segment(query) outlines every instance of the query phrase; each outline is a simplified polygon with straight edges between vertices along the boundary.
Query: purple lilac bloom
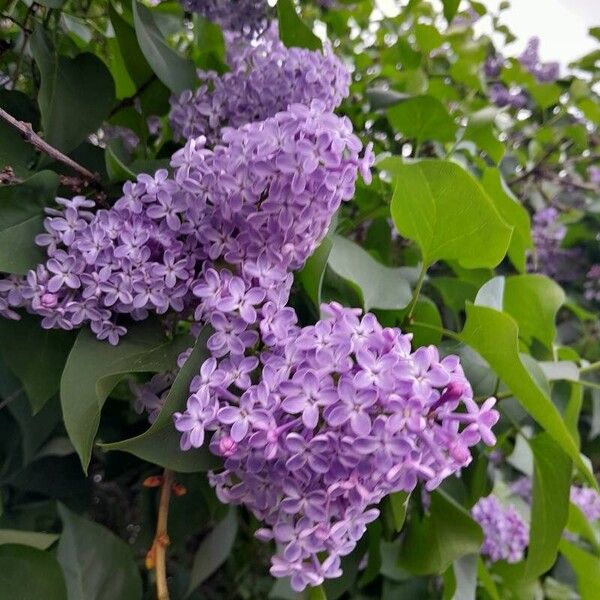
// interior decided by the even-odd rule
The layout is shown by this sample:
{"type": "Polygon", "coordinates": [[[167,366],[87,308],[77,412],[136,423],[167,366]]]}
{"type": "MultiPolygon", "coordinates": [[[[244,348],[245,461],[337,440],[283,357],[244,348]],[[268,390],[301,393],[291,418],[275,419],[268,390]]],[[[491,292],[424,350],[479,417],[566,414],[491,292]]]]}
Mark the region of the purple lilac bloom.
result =
{"type": "Polygon", "coordinates": [[[532,37],[528,42],[524,51],[519,57],[521,64],[541,83],[546,83],[555,81],[559,75],[559,63],[554,61],[544,63],[540,61],[539,54],[539,47],[540,41],[538,37],[532,37]]]}
{"type": "Polygon", "coordinates": [[[239,31],[249,35],[264,28],[266,24],[268,4],[266,0],[182,0],[183,8],[188,11],[198,13],[208,20],[217,24],[224,30],[239,31]]]}
{"type": "Polygon", "coordinates": [[[570,492],[570,501],[574,504],[581,510],[589,521],[595,521],[600,519],[600,494],[595,490],[591,488],[575,486],[572,486],[570,492]]]}
{"type": "Polygon", "coordinates": [[[489,96],[491,101],[498,106],[501,107],[509,106],[516,109],[524,107],[527,103],[527,96],[519,89],[510,90],[500,83],[494,83],[489,86],[489,96]]]}
{"type": "Polygon", "coordinates": [[[529,532],[527,524],[523,521],[511,504],[504,508],[495,496],[488,496],[480,499],[471,510],[472,517],[483,528],[484,540],[480,551],[493,562],[504,560],[511,564],[521,561],[529,541],[529,532]]]}
{"type": "Polygon", "coordinates": [[[82,197],[56,200],[63,210],[49,209],[44,224],[46,231],[36,241],[47,249],[48,261],[23,277],[12,275],[0,282],[0,314],[13,319],[15,306],[43,316],[42,327],[72,329],[87,323],[98,337],[116,343],[126,329],[114,322],[123,313],[139,321],[150,312],[161,314],[171,311],[192,315],[203,324],[209,321],[220,332],[210,349],[225,354],[236,350],[238,354],[255,342],[252,332],[243,333],[248,325],[256,321],[258,308],[269,312],[270,336],[279,340],[288,318],[284,308],[293,270],[300,268],[326,233],[333,215],[342,202],[352,197],[358,171],[369,182],[373,155],[369,146],[361,158],[362,143],[352,133],[351,121],[328,112],[322,102],[314,101],[310,107],[297,104],[267,120],[223,131],[223,144],[208,150],[203,137],[192,139],[171,158],[172,177],[163,169],[123,185],[123,195],[111,209],[92,212],[94,203],[82,197]],[[219,322],[220,315],[238,311],[238,320],[219,322]]]}
{"type": "Polygon", "coordinates": [[[499,76],[502,67],[504,63],[504,57],[500,54],[496,54],[488,56],[484,64],[484,69],[485,75],[489,78],[495,78],[499,76]]]}
{"type": "Polygon", "coordinates": [[[529,256],[528,270],[532,272],[540,272],[559,281],[571,281],[580,275],[575,267],[580,252],[576,249],[561,248],[561,244],[566,234],[566,227],[558,221],[559,213],[554,207],[547,207],[536,212],[533,217],[532,236],[535,248],[535,257],[529,256]]]}
{"type": "Polygon", "coordinates": [[[200,85],[196,91],[186,90],[180,96],[171,98],[170,121],[176,136],[186,139],[200,135],[206,136],[208,145],[212,145],[219,140],[222,128],[226,126],[237,127],[254,121],[267,119],[294,103],[308,104],[315,99],[321,101],[328,112],[334,110],[349,93],[350,76],[347,69],[328,46],[323,52],[297,48],[287,48],[278,38],[277,28],[274,23],[258,40],[251,43],[234,35],[228,35],[228,61],[232,70],[222,75],[209,71],[199,71],[200,85]]]}
{"type": "Polygon", "coordinates": [[[389,492],[412,491],[420,480],[429,491],[472,461],[470,448],[479,442],[496,443],[491,428],[499,418],[492,398],[478,407],[456,356],[441,357],[434,346],[411,350],[411,335],[403,335],[398,328],[383,328],[374,316],[333,303],[322,306],[323,319],[311,326],[299,327],[293,310],[285,307],[289,287],[276,297],[269,288],[265,302],[256,305],[256,322],[243,321],[240,310],[218,300],[230,284],[230,279],[216,281],[213,296],[203,295],[209,303],[202,308],[233,323],[242,321],[245,332],[255,332],[254,345],[243,344],[229,355],[216,353],[193,385],[186,410],[173,416],[176,428],[183,433],[181,448],[201,445],[211,431],[210,450],[225,461],[223,471],[208,476],[222,502],[245,505],[264,525],[257,533],[258,539],[275,541],[280,549],[272,560],[271,574],[277,577],[289,576],[295,591],[319,584],[326,578],[339,577],[341,558],[351,552],[369,524],[380,514],[375,507],[389,492]],[[271,305],[286,316],[280,320],[273,320],[271,305]],[[240,379],[238,374],[252,375],[251,379],[240,379]],[[250,358],[252,363],[240,368],[250,358]]]}
{"type": "Polygon", "coordinates": [[[584,296],[587,300],[600,303],[600,264],[596,264],[591,267],[586,275],[586,280],[584,284],[584,296]]]}
{"type": "Polygon", "coordinates": [[[593,165],[588,168],[588,173],[590,180],[591,183],[595,184],[600,185],[600,167],[593,165]]]}
{"type": "Polygon", "coordinates": [[[532,495],[532,488],[533,484],[531,478],[527,476],[523,476],[510,483],[509,490],[514,495],[519,497],[528,503],[531,503],[532,495]]]}

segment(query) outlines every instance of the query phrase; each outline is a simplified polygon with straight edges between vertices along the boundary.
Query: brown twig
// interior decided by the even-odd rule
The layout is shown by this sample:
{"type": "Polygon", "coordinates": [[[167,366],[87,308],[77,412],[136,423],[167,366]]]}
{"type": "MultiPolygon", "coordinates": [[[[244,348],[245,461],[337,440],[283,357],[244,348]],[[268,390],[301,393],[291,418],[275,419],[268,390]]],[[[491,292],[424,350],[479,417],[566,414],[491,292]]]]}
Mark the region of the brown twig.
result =
{"type": "Polygon", "coordinates": [[[0,19],[5,19],[11,22],[16,25],[21,29],[28,34],[32,34],[32,30],[22,23],[10,15],[4,14],[0,14],[0,19]]]}
{"type": "MultiPolygon", "coordinates": [[[[560,139],[557,143],[552,145],[535,163],[533,166],[528,169],[518,176],[512,179],[507,182],[509,186],[517,183],[527,178],[536,173],[543,164],[555,151],[559,150],[561,145],[564,140],[560,139]]],[[[570,142],[564,150],[568,149],[574,142],[570,142]]]]}
{"type": "MultiPolygon", "coordinates": [[[[170,597],[167,584],[166,561],[166,549],[170,542],[167,530],[169,504],[174,481],[174,474],[170,469],[165,469],[161,478],[159,478],[161,487],[156,530],[154,540],[150,551],[147,557],[147,567],[155,569],[156,580],[157,600],[169,600],[170,597]]],[[[148,481],[147,486],[154,487],[154,482],[148,481]]]]}
{"type": "Polygon", "coordinates": [[[1,108],[0,109],[0,117],[18,131],[26,141],[55,160],[63,163],[78,173],[87,180],[100,183],[99,177],[64,154],[49,144],[34,132],[30,124],[20,121],[1,108]]]}

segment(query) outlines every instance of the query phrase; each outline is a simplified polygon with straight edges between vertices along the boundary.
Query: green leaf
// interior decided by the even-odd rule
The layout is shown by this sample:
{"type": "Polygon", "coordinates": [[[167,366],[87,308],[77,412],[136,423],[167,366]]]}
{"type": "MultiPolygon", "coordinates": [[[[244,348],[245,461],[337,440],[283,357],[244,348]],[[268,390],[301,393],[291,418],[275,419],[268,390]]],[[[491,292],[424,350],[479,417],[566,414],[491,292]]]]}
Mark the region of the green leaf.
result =
{"type": "Polygon", "coordinates": [[[494,120],[498,110],[489,107],[476,112],[471,115],[464,133],[464,139],[471,140],[492,159],[495,163],[499,163],[504,155],[505,151],[505,146],[498,138],[498,133],[495,131],[494,120]]]}
{"type": "Polygon", "coordinates": [[[449,590],[445,584],[443,599],[447,598],[453,600],[475,600],[477,583],[477,554],[469,554],[458,558],[447,572],[450,576],[444,576],[444,580],[450,579],[451,586],[449,590]]]}
{"type": "Polygon", "coordinates": [[[588,466],[581,456],[576,444],[556,407],[532,377],[521,361],[519,354],[518,327],[513,318],[508,314],[487,307],[468,304],[466,309],[467,319],[460,337],[483,357],[500,378],[514,394],[525,409],[550,435],[572,460],[593,487],[597,488],[597,483],[588,466]]]}
{"type": "Polygon", "coordinates": [[[323,281],[329,257],[333,244],[332,236],[326,236],[319,246],[309,258],[302,270],[298,272],[297,277],[315,306],[318,308],[321,303],[321,293],[323,281]]]}
{"type": "Polygon", "coordinates": [[[421,519],[416,519],[411,522],[400,552],[400,566],[413,574],[419,575],[432,574],[441,574],[456,560],[465,555],[478,552],[483,540],[483,535],[480,527],[469,515],[467,511],[444,493],[438,491],[431,494],[430,514],[421,519]]]}
{"type": "Polygon", "coordinates": [[[556,335],[556,328],[555,323],[557,312],[566,299],[562,288],[551,279],[543,275],[537,274],[525,274],[506,277],[496,277],[489,281],[479,290],[475,303],[499,310],[503,310],[514,318],[519,328],[519,337],[529,346],[534,338],[543,343],[547,348],[551,349],[556,335]]]}
{"type": "Polygon", "coordinates": [[[582,600],[597,600],[598,594],[600,587],[600,558],[585,551],[563,538],[560,543],[560,551],[570,563],[577,576],[578,590],[582,600]]]}
{"type": "Polygon", "coordinates": [[[404,524],[408,507],[408,503],[410,498],[410,493],[406,492],[396,492],[389,495],[389,500],[394,521],[394,525],[396,532],[399,532],[402,528],[404,524]]]}
{"type": "Polygon", "coordinates": [[[105,152],[106,169],[111,182],[121,182],[129,180],[136,180],[136,174],[132,172],[128,166],[120,159],[110,145],[107,145],[105,152]]]}
{"type": "Polygon", "coordinates": [[[210,532],[201,542],[196,552],[190,574],[190,582],[187,593],[188,596],[200,585],[214,573],[227,559],[234,545],[238,528],[237,514],[235,508],[230,507],[226,517],[213,528],[210,532]]]}
{"type": "Polygon", "coordinates": [[[40,410],[48,400],[59,391],[61,374],[74,340],[73,334],[67,331],[42,329],[39,318],[24,313],[19,321],[0,319],[0,352],[4,362],[21,382],[30,401],[34,414],[40,410]]]}
{"type": "Polygon", "coordinates": [[[38,98],[41,114],[41,122],[44,138],[48,143],[62,151],[68,153],[79,145],[88,134],[96,130],[108,116],[115,101],[115,89],[112,77],[107,67],[98,57],[90,53],[80,54],[74,58],[59,55],[42,28],[37,27],[30,38],[30,47],[41,74],[41,82],[38,98]]]}
{"type": "Polygon", "coordinates": [[[138,88],[147,82],[152,77],[153,72],[138,43],[135,30],[122,16],[118,14],[111,1],[109,8],[109,14],[121,55],[124,57],[124,65],[133,82],[138,88]]]}
{"type": "Polygon", "coordinates": [[[411,322],[405,326],[405,331],[413,334],[413,338],[412,343],[414,347],[424,346],[432,344],[437,346],[442,338],[442,329],[443,325],[440,313],[435,303],[427,297],[421,295],[418,300],[412,315],[411,322]]]}
{"type": "Polygon", "coordinates": [[[192,352],[180,370],[168,394],[160,413],[155,421],[147,431],[135,437],[126,440],[100,445],[105,450],[119,450],[131,453],[144,460],[181,472],[190,472],[205,471],[217,465],[218,461],[209,452],[206,444],[201,448],[182,452],[179,446],[180,435],[173,426],[172,414],[177,411],[184,411],[189,394],[190,382],[199,371],[200,366],[208,356],[206,343],[210,333],[210,329],[204,329],[196,341],[192,352]]]}
{"type": "Polygon", "coordinates": [[[490,167],[484,169],[482,176],[481,183],[487,193],[494,203],[503,220],[508,224],[513,227],[513,231],[508,250],[508,257],[517,270],[521,272],[525,271],[526,261],[526,251],[533,248],[533,243],[531,235],[531,222],[529,214],[526,210],[505,184],[499,169],[490,167]]]}
{"type": "Polygon", "coordinates": [[[373,110],[376,110],[382,108],[386,108],[393,106],[410,97],[410,94],[379,88],[369,88],[366,92],[366,96],[373,110]]]}
{"type": "Polygon", "coordinates": [[[130,547],[123,541],[106,528],[83,518],[59,503],[58,511],[64,527],[58,545],[57,558],[63,569],[67,587],[69,600],[134,600],[142,597],[142,582],[130,547]]]}
{"type": "Polygon", "coordinates": [[[0,546],[0,597],[4,600],[32,600],[36,599],[51,600],[67,600],[67,594],[64,579],[59,565],[52,554],[26,545],[8,544],[0,546]]]}
{"type": "Polygon", "coordinates": [[[418,145],[427,140],[436,140],[442,142],[449,142],[454,141],[457,126],[443,104],[438,100],[430,96],[417,96],[405,100],[387,109],[386,114],[391,126],[398,132],[410,139],[414,139],[418,145]]]}
{"type": "Polygon", "coordinates": [[[421,23],[417,23],[414,27],[414,31],[418,46],[422,50],[427,53],[431,52],[432,50],[441,46],[444,41],[444,37],[440,33],[436,27],[432,25],[421,23]]]}
{"type": "Polygon", "coordinates": [[[320,40],[302,20],[297,13],[292,0],[278,0],[277,7],[279,34],[281,41],[288,47],[297,47],[306,48],[310,50],[322,50],[322,44],[320,40]]]}
{"type": "Polygon", "coordinates": [[[351,241],[340,236],[333,236],[333,244],[329,256],[328,265],[336,274],[356,285],[362,295],[365,311],[373,308],[386,309],[398,309],[406,307],[411,299],[411,289],[400,269],[393,269],[380,264],[358,245],[351,241]]]}
{"type": "Polygon", "coordinates": [[[58,185],[58,176],[50,171],[43,171],[32,176],[20,184],[4,185],[0,187],[0,270],[8,273],[25,274],[40,263],[44,262],[45,252],[35,244],[35,236],[43,231],[44,208],[54,202],[58,185]]]}
{"type": "MultiPolygon", "coordinates": [[[[38,156],[34,147],[23,139],[19,132],[0,118],[0,165],[9,166],[19,178],[29,176],[38,156]]],[[[26,123],[30,123],[35,130],[39,127],[39,117],[36,104],[24,93],[13,90],[0,89],[0,105],[3,109],[14,117],[26,123]]]]}
{"type": "Polygon", "coordinates": [[[477,293],[477,287],[473,284],[460,278],[446,277],[435,277],[428,280],[429,284],[436,289],[437,289],[442,297],[444,304],[456,312],[464,310],[466,301],[473,301],[477,293]]]}
{"type": "Polygon", "coordinates": [[[449,24],[452,21],[457,12],[461,0],[442,0],[444,16],[449,24]]]}
{"type": "Polygon", "coordinates": [[[583,512],[578,506],[571,502],[569,505],[569,515],[566,528],[570,532],[580,536],[592,545],[596,554],[600,554],[600,532],[597,534],[594,528],[583,512]]]}
{"type": "Polygon", "coordinates": [[[395,181],[395,188],[392,200],[391,211],[394,222],[400,234],[418,243],[422,253],[424,262],[428,266],[439,260],[456,260],[463,268],[495,267],[505,256],[511,236],[511,229],[501,218],[487,195],[476,180],[458,165],[447,161],[427,159],[404,164],[394,157],[381,161],[380,168],[390,171],[395,181]]]}
{"type": "Polygon", "coordinates": [[[51,546],[59,539],[59,535],[34,531],[27,531],[7,529],[0,529],[0,546],[8,544],[15,544],[29,546],[41,550],[46,550],[51,546]]]}
{"type": "Polygon", "coordinates": [[[533,498],[532,502],[529,546],[525,566],[525,578],[532,581],[550,569],[555,562],[561,537],[568,518],[569,506],[569,496],[572,462],[547,433],[540,433],[530,441],[534,457],[533,498]]]}
{"type": "Polygon", "coordinates": [[[309,587],[306,592],[307,600],[327,600],[327,595],[324,588],[320,585],[315,587],[309,587]]]}
{"type": "Polygon", "coordinates": [[[131,326],[128,333],[117,346],[112,346],[105,342],[97,340],[92,332],[86,329],[80,332],[68,358],[61,380],[60,390],[64,421],[69,436],[80,458],[83,469],[87,471],[103,405],[112,390],[127,374],[141,372],[160,372],[169,370],[175,366],[178,355],[190,345],[189,336],[181,336],[171,340],[166,339],[158,323],[150,320],[131,326]]]}
{"type": "Polygon", "coordinates": [[[188,59],[183,57],[173,50],[165,41],[155,22],[151,11],[135,0],[132,5],[135,30],[140,48],[147,61],[159,79],[174,93],[180,93],[187,89],[194,89],[197,82],[194,64],[188,59]]]}

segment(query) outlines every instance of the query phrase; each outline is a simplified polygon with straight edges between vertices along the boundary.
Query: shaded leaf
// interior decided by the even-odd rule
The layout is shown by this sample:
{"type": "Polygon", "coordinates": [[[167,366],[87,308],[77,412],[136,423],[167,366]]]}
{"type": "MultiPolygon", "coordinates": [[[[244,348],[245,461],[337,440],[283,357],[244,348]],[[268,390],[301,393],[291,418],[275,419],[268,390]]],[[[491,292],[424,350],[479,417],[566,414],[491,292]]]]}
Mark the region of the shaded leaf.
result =
{"type": "Polygon", "coordinates": [[[0,546],[7,544],[15,544],[29,546],[41,550],[46,550],[51,546],[59,539],[59,535],[34,531],[28,531],[5,529],[0,529],[0,546]]]}
{"type": "MultiPolygon", "coordinates": [[[[207,449],[208,442],[201,448],[182,452],[179,445],[181,434],[175,430],[172,419],[173,412],[184,410],[189,396],[190,383],[194,376],[198,374],[200,366],[209,355],[205,345],[209,335],[209,329],[204,329],[197,339],[192,352],[180,370],[168,394],[160,413],[155,421],[146,432],[129,439],[101,445],[104,450],[119,450],[131,453],[144,460],[181,472],[188,472],[205,471],[217,465],[218,461],[207,449]]],[[[192,342],[186,337],[187,343],[192,342]]]]}
{"type": "Polygon", "coordinates": [[[81,517],[59,503],[58,511],[63,524],[63,529],[58,546],[57,558],[62,567],[65,577],[69,600],[134,600],[142,598],[142,582],[130,547],[109,530],[102,526],[81,517]]]}
{"type": "Polygon", "coordinates": [[[172,340],[166,339],[158,323],[151,320],[131,326],[128,333],[117,346],[112,346],[105,342],[97,340],[92,332],[86,329],[80,332],[68,358],[61,380],[60,391],[64,422],[70,438],[80,458],[84,471],[87,471],[103,405],[111,391],[126,374],[140,372],[162,372],[173,368],[180,353],[188,347],[191,339],[187,336],[180,336],[172,340]]]}
{"type": "Polygon", "coordinates": [[[277,5],[277,9],[279,32],[280,40],[288,47],[297,47],[306,48],[310,50],[322,50],[322,44],[320,40],[302,20],[297,13],[294,4],[291,0],[278,0],[277,5]]]}

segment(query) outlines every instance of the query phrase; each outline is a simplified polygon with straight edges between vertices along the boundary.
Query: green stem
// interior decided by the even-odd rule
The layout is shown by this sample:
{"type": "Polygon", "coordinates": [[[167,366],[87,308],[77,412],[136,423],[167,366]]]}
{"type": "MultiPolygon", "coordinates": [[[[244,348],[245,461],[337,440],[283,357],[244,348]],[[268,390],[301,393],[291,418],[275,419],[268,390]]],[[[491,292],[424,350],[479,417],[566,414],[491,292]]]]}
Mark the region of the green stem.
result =
{"type": "Polygon", "coordinates": [[[600,361],[595,361],[597,362],[592,363],[586,367],[581,368],[580,371],[581,374],[589,373],[598,370],[600,370],[600,361]]]}
{"type": "Polygon", "coordinates": [[[419,275],[413,294],[411,302],[409,306],[407,314],[405,318],[405,322],[409,322],[411,319],[415,308],[418,301],[421,290],[423,285],[427,270],[427,267],[425,263],[423,263],[419,275]]]}

